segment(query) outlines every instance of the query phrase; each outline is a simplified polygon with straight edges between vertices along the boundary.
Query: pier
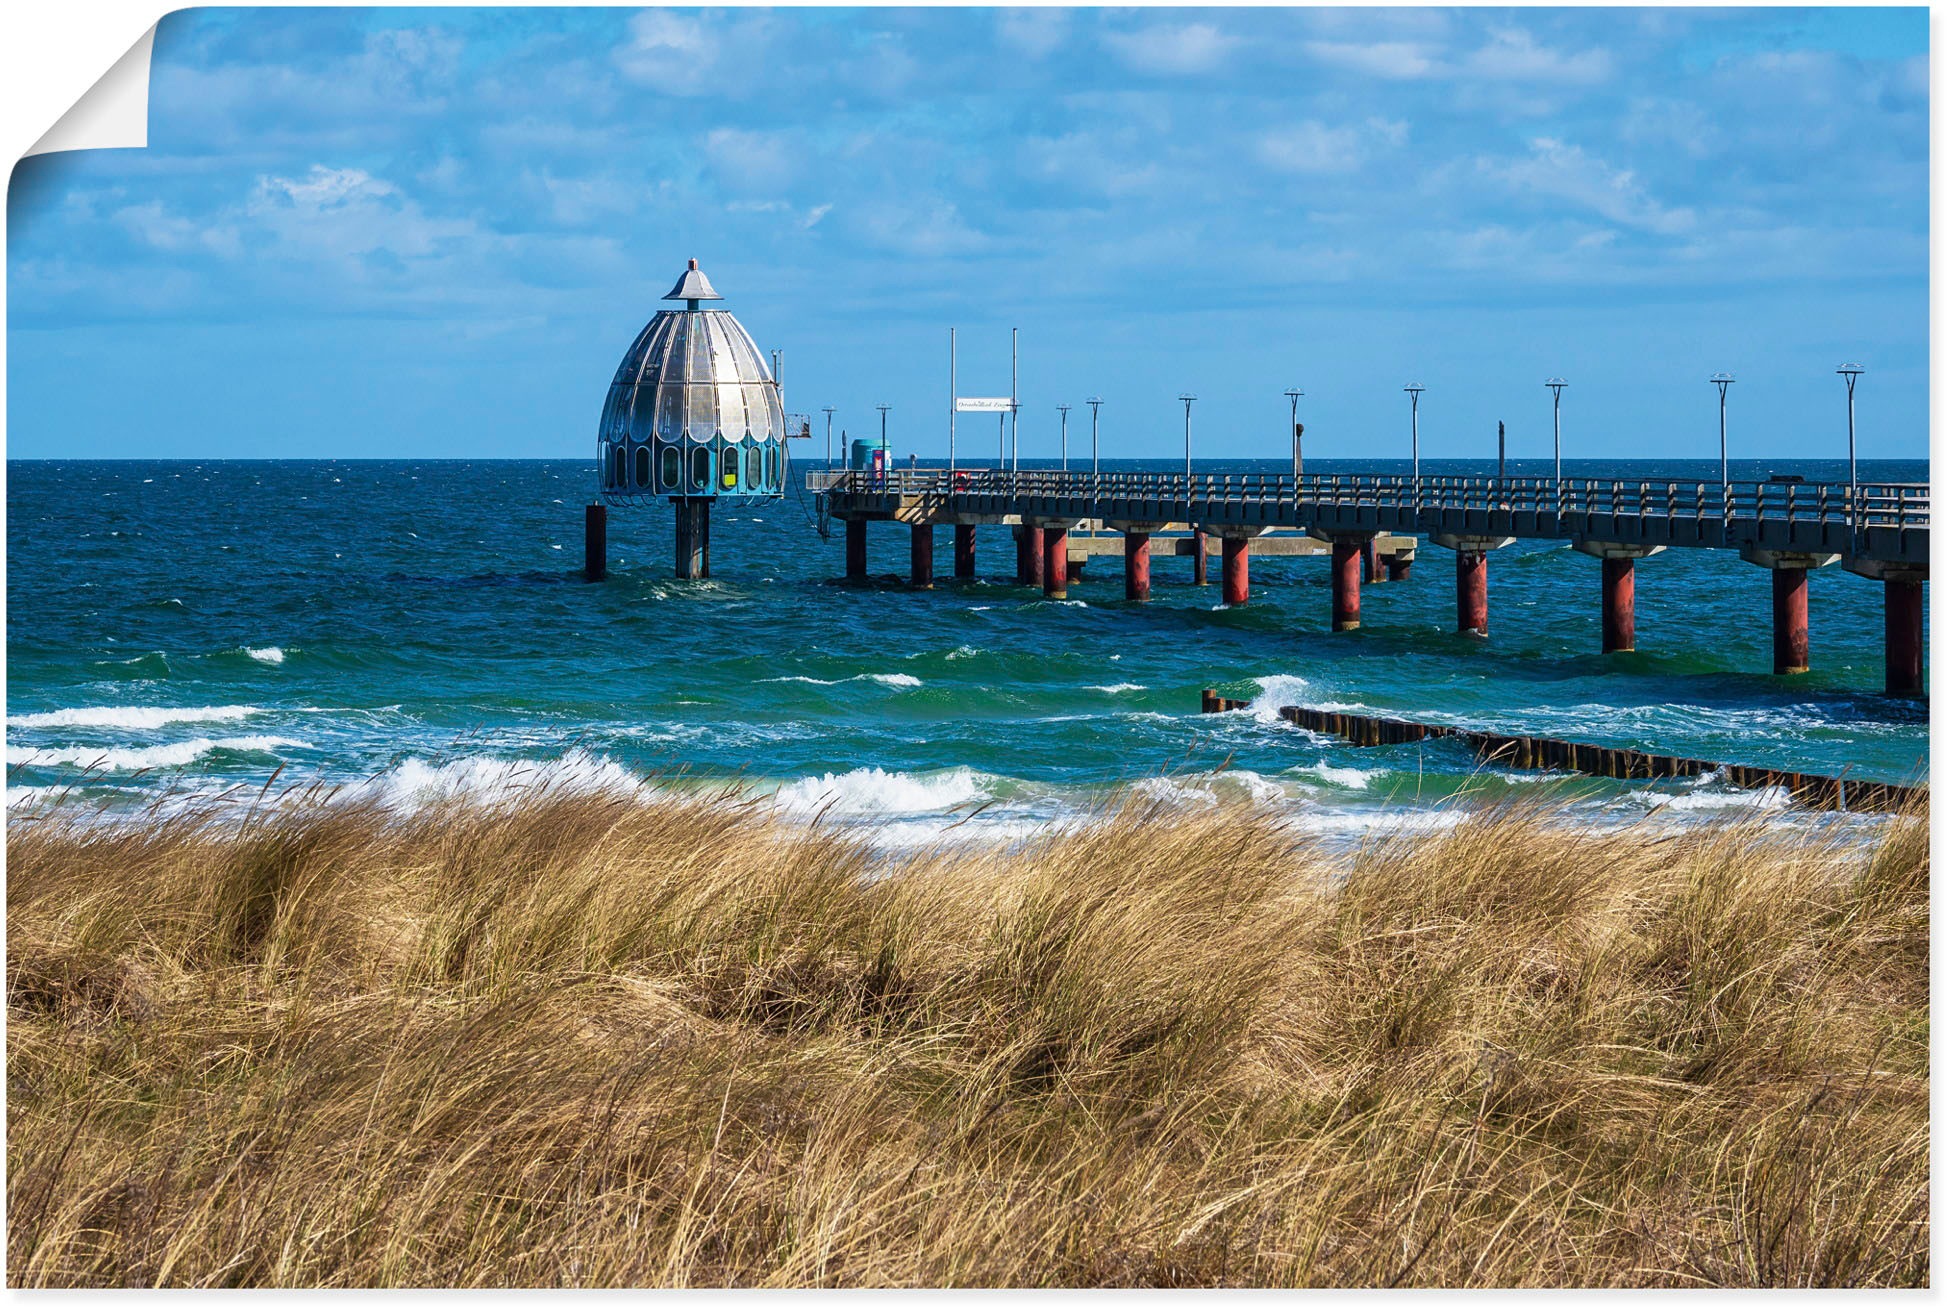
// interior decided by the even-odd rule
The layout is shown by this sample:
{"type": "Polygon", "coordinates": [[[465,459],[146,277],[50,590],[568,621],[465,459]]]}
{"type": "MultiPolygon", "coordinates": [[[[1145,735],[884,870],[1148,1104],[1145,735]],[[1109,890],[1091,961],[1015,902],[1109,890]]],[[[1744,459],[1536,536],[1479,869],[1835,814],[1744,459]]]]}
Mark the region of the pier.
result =
{"type": "Polygon", "coordinates": [[[1016,540],[1016,582],[1065,597],[1080,526],[1121,539],[1126,599],[1147,600],[1155,544],[1191,555],[1194,581],[1205,582],[1209,554],[1220,555],[1224,603],[1247,605],[1249,556],[1303,538],[1307,554],[1329,555],[1334,631],[1359,628],[1361,584],[1408,578],[1421,538],[1455,553],[1455,628],[1483,636],[1489,632],[1489,556],[1520,539],[1564,540],[1599,562],[1603,652],[1635,649],[1635,564],[1670,549],[1723,549],[1772,574],[1773,673],[1788,676],[1811,668],[1807,573],[1834,565],[1883,586],[1885,599],[1885,689],[1890,695],[1919,696],[1924,690],[1923,591],[1929,563],[1929,483],[1688,482],[1390,475],[1202,475],[933,468],[811,472],[806,487],[824,497],[827,514],[845,523],[847,577],[865,577],[867,526],[878,521],[904,524],[911,530],[915,583],[930,584],[933,527],[951,525],[955,533],[955,577],[974,577],[973,526],[1012,524],[1016,540]],[[1175,528],[1182,539],[1157,538],[1175,528]]]}

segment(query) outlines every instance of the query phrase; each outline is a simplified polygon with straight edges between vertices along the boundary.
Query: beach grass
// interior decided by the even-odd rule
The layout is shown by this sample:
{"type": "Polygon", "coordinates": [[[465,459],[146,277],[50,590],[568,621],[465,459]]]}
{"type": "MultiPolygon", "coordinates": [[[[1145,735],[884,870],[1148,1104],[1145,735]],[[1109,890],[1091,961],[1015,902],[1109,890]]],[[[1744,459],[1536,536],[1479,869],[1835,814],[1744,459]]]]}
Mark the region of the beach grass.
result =
{"type": "Polygon", "coordinates": [[[964,844],[886,855],[858,831],[793,822],[734,792],[573,797],[539,791],[515,803],[444,803],[401,816],[360,802],[273,809],[242,826],[218,811],[119,825],[15,817],[8,831],[8,1277],[14,1285],[479,1286],[1925,1285],[1929,1280],[1927,816],[1812,824],[1765,815],[1599,832],[1546,803],[1481,807],[1447,828],[1376,835],[1351,853],[1244,805],[1187,810],[1123,796],[1090,821],[1003,848],[964,844]]]}

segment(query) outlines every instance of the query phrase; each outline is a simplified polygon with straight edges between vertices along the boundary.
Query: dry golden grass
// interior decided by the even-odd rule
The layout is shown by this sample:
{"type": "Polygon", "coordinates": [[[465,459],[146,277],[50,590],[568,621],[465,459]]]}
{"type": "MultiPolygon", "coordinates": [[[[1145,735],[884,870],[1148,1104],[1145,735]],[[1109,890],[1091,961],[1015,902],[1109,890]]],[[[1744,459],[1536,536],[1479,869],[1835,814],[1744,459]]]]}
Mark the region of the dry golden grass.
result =
{"type": "Polygon", "coordinates": [[[1446,833],[1375,840],[1349,861],[1249,809],[1165,813],[1128,801],[1090,825],[1005,852],[961,849],[883,861],[840,834],[796,827],[724,798],[538,798],[512,808],[453,805],[403,818],[353,804],[280,813],[237,831],[189,817],[132,829],[15,822],[8,833],[8,1278],[23,1285],[1908,1285],[1928,1282],[1926,817],[1902,817],[1869,846],[1749,823],[1594,835],[1545,810],[1486,809],[1446,833]]]}

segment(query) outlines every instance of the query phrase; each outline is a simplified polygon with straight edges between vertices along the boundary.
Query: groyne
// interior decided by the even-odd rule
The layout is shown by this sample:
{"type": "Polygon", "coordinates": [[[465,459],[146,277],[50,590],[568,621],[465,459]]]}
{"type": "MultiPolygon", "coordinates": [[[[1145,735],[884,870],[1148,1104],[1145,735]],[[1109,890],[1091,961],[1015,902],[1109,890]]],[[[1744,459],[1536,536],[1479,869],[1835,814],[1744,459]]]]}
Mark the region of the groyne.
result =
{"type": "MultiPolygon", "coordinates": [[[[1784,788],[1794,804],[1814,809],[1881,812],[1903,810],[1926,802],[1927,788],[1733,764],[1534,736],[1505,735],[1447,725],[1294,706],[1279,707],[1280,718],[1312,732],[1337,736],[1356,746],[1379,746],[1445,738],[1466,742],[1482,761],[1519,769],[1561,770],[1608,778],[1649,780],[1719,774],[1734,787],[1755,789],[1784,788]]],[[[1250,701],[1219,696],[1213,689],[1203,689],[1201,710],[1207,714],[1249,707],[1250,701]]]]}

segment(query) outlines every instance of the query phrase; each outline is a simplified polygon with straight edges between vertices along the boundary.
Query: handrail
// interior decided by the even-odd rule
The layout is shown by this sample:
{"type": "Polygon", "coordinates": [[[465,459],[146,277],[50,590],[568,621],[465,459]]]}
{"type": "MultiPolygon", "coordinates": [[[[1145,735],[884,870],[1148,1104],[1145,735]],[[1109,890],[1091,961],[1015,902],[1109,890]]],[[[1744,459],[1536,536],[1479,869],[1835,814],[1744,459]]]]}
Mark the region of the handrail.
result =
{"type": "Polygon", "coordinates": [[[1304,505],[1425,513],[1496,511],[1527,514],[1832,524],[1854,528],[1922,529],[1930,524],[1930,483],[1862,482],[1855,487],[1844,483],[1682,481],[1432,475],[1414,479],[1410,474],[1188,475],[1178,472],[1070,472],[1043,470],[909,468],[880,471],[807,471],[808,490],[870,496],[1046,498],[1094,503],[1170,502],[1206,520],[1225,513],[1304,505]]]}

